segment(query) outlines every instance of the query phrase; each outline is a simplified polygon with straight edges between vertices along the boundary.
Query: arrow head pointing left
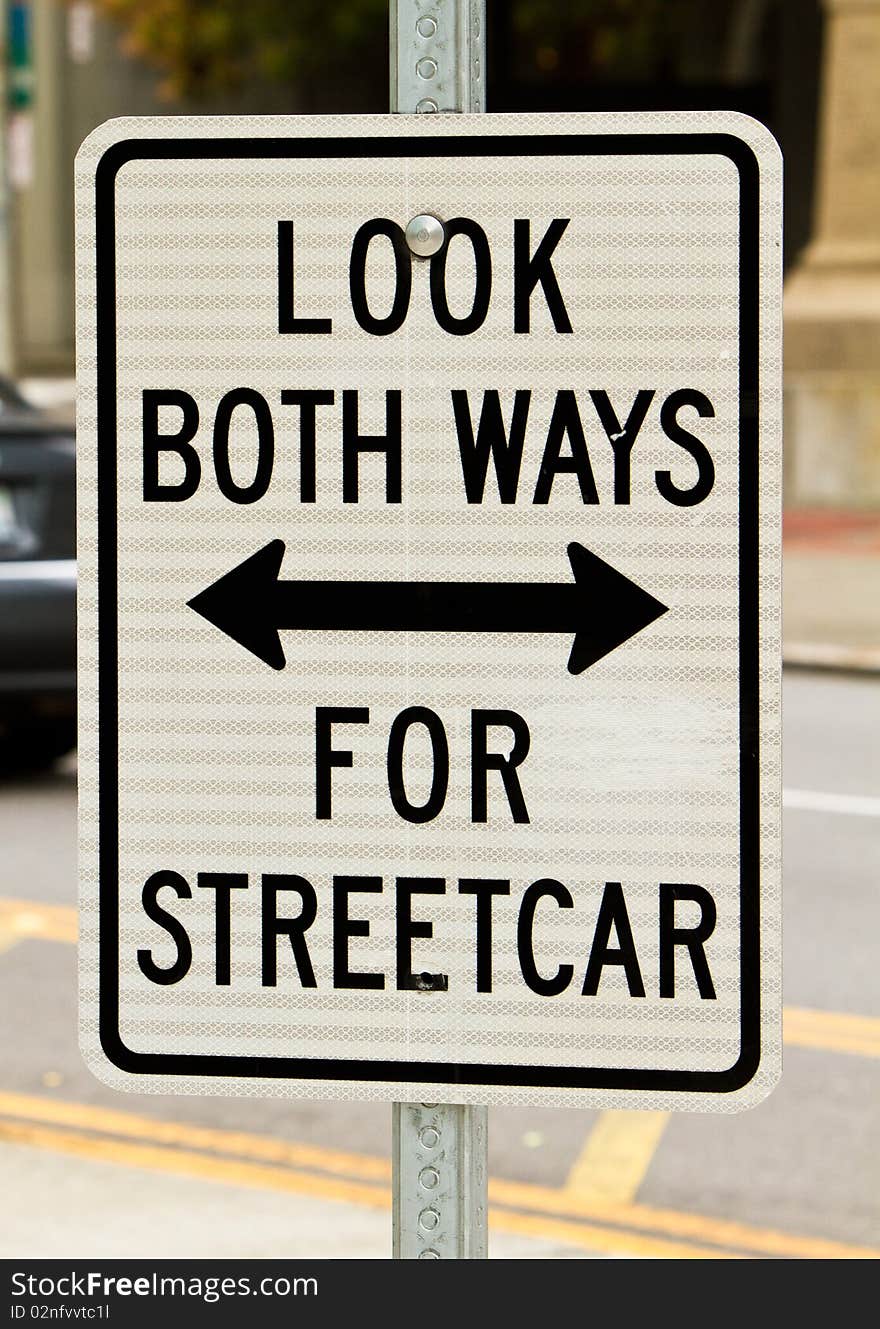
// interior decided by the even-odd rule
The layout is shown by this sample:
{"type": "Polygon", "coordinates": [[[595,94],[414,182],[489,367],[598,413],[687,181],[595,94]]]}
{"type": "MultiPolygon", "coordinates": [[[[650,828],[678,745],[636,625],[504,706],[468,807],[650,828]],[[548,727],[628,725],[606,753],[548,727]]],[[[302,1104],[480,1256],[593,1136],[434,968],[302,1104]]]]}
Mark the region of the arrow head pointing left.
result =
{"type": "Polygon", "coordinates": [[[278,580],[285,549],[284,541],[274,540],[187,602],[189,606],[217,628],[274,669],[281,670],[285,667],[285,657],[279,636],[276,606],[278,580]]]}

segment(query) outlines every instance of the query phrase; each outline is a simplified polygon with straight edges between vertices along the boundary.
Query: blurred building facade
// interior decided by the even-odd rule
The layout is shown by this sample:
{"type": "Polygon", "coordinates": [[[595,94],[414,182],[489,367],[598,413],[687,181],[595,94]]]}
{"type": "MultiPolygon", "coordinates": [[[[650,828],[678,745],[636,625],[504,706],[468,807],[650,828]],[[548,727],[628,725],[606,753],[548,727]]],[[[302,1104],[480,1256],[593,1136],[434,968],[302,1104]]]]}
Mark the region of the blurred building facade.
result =
{"type": "Polygon", "coordinates": [[[74,372],[74,293],[73,160],[81,142],[97,125],[114,116],[296,110],[289,89],[264,90],[221,103],[168,102],[158,94],[156,71],[124,53],[118,29],[99,15],[90,0],[0,0],[4,28],[6,120],[4,138],[6,190],[3,284],[7,290],[0,350],[6,345],[1,367],[20,376],[69,375],[74,372]]]}
{"type": "Polygon", "coordinates": [[[785,312],[786,425],[789,493],[810,502],[844,501],[855,506],[880,506],[880,0],[826,0],[818,154],[815,172],[812,234],[787,282],[785,312]]]}
{"type": "MultiPolygon", "coordinates": [[[[766,121],[781,142],[786,160],[786,481],[788,502],[880,506],[880,0],[717,0],[670,0],[667,11],[645,0],[644,13],[676,14],[678,26],[668,23],[664,42],[646,42],[637,6],[599,0],[552,7],[489,0],[488,100],[490,109],[739,109],[766,121]],[[552,14],[546,41],[536,25],[552,14]]],[[[122,52],[118,29],[98,15],[91,0],[2,0],[5,201],[0,213],[0,368],[18,375],[72,375],[74,363],[73,157],[81,140],[101,121],[120,114],[382,110],[387,107],[387,76],[380,67],[353,103],[351,88],[323,82],[318,100],[289,85],[261,86],[209,103],[160,100],[155,72],[122,52]]]]}

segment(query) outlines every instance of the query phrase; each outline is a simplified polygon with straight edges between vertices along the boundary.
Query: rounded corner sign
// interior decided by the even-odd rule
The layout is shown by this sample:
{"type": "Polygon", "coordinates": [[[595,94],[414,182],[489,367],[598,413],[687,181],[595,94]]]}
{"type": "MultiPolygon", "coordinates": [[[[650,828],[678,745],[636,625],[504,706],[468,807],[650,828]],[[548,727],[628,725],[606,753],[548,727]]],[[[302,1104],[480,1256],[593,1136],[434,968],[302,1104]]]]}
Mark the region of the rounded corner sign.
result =
{"type": "Polygon", "coordinates": [[[126,121],[97,132],[77,157],[82,970],[81,1023],[86,1057],[105,1079],[143,1090],[719,1109],[750,1105],[772,1085],[779,1063],[779,161],[762,132],[731,116],[486,116],[427,127],[407,117],[126,121]]]}

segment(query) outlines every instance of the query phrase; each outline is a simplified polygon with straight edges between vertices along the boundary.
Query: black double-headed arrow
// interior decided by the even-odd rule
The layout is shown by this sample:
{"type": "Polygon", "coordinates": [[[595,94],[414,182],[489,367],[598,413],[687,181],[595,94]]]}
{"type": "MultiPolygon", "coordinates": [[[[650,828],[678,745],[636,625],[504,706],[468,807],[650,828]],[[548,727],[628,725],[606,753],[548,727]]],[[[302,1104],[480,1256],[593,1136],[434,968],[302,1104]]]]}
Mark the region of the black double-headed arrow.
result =
{"type": "Polygon", "coordinates": [[[279,581],[285,545],[275,539],[188,602],[190,607],[271,667],[284,669],[285,661],[279,630],[535,633],[575,633],[567,668],[577,675],[661,616],[668,608],[577,542],[567,547],[575,582],[551,583],[320,581],[279,581]]]}

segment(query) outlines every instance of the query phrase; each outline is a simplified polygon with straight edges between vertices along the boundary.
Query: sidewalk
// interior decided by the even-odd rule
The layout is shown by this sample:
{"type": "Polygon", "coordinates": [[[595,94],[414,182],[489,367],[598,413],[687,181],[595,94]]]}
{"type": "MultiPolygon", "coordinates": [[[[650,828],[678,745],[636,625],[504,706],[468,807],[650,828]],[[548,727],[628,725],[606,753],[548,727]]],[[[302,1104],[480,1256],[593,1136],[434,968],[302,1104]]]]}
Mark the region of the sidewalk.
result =
{"type": "Polygon", "coordinates": [[[794,509],[785,512],[783,528],[783,579],[784,585],[783,654],[786,666],[826,668],[880,673],[880,512],[860,512],[825,509],[794,509]]]}
{"type": "MultiPolygon", "coordinates": [[[[275,1190],[257,1185],[236,1185],[170,1170],[167,1159],[146,1160],[143,1167],[121,1165],[109,1149],[106,1160],[78,1156],[68,1140],[69,1152],[0,1142],[0,1172],[8,1198],[0,1238],[0,1258],[7,1259],[391,1259],[391,1212],[378,1191],[375,1204],[340,1197],[330,1200],[296,1189],[275,1190]]],[[[490,1219],[489,1252],[491,1259],[585,1259],[609,1256],[608,1250],[590,1248],[590,1227],[583,1227],[570,1242],[549,1234],[576,1225],[547,1221],[548,1237],[539,1236],[541,1221],[522,1222],[529,1234],[517,1233],[516,1215],[510,1215],[506,1232],[490,1219]]],[[[645,1243],[633,1234],[633,1254],[645,1243]]]]}

